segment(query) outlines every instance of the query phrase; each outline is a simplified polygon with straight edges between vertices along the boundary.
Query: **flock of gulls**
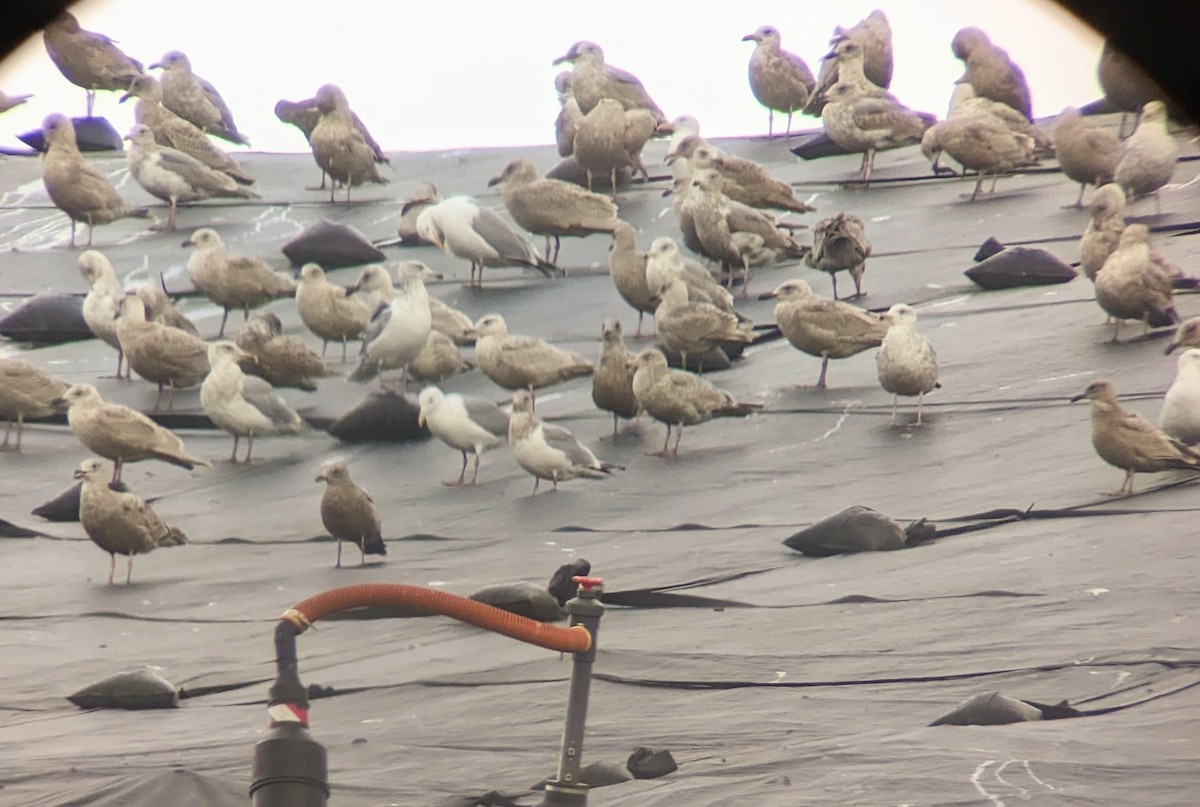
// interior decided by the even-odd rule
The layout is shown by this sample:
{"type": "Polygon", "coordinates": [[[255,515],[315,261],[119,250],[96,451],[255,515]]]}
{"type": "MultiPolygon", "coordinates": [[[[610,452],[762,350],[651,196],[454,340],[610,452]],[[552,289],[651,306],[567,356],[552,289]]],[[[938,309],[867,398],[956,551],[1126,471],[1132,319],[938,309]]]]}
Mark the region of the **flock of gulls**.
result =
{"type": "MultiPolygon", "coordinates": [[[[512,334],[500,312],[473,320],[427,292],[424,283],[436,274],[419,261],[365,267],[350,287],[332,284],[319,264],[304,264],[297,280],[253,256],[236,254],[211,227],[190,232],[187,271],[196,289],[225,311],[215,340],[205,340],[161,288],[150,283],[128,295],[106,256],[93,247],[93,228],[126,217],[150,217],[150,210],[130,204],[79,151],[71,118],[57,113],[45,117],[42,172],[47,195],[70,218],[72,248],[78,223],[87,226],[87,248],[77,263],[90,288],[82,308],[87,324],[117,352],[116,377],[136,375],[159,386],[154,408],[170,407],[175,390],[199,386],[202,410],[234,439],[230,462],[250,464],[255,437],[301,433],[309,427],[279,392],[281,386],[307,390],[342,372],[328,358],[330,342],[353,382],[366,382],[398,370],[401,390],[412,380],[434,382],[474,367],[512,395],[510,408],[426,385],[418,395],[419,423],[462,456],[461,473],[445,485],[473,485],[484,453],[507,445],[535,486],[619,471],[568,432],[536,414],[536,390],[590,375],[594,403],[619,423],[645,414],[667,426],[659,456],[677,456],[684,429],[721,417],[748,417],[763,407],[734,398],[701,375],[704,368],[726,367],[754,337],[753,326],[735,305],[748,294],[752,267],[799,260],[832,277],[832,298],[821,297],[805,280],[789,279],[760,297],[775,300],[775,323],[792,347],[822,361],[816,387],[825,389],[829,362],[876,349],[879,385],[897,399],[916,397],[915,425],[921,425],[923,397],[940,386],[936,352],[906,303],[877,316],[837,296],[837,274],[847,272],[859,299],[871,246],[863,220],[844,210],[811,225],[811,244],[795,240],[805,226],[788,217],[814,211],[760,165],[709,144],[691,115],[668,120],[637,77],[606,63],[601,46],[581,40],[553,63],[571,65],[554,81],[562,106],[554,128],[562,163],[545,175],[526,159],[513,160],[494,179],[509,219],[469,196],[441,199],[432,183],[422,183],[406,201],[397,229],[402,241],[429,244],[471,264],[470,286],[482,286],[484,268],[519,267],[554,277],[563,237],[610,237],[609,270],[616,292],[638,315],[638,337],[649,314],[662,347],[630,352],[617,319],[603,322],[598,363],[533,335],[512,334]],[[670,197],[680,233],[639,248],[635,229],[619,217],[619,193],[632,181],[649,181],[642,148],[653,137],[669,138],[670,197]],[[250,312],[283,297],[294,299],[299,319],[322,347],[319,353],[267,311],[250,312]],[[232,339],[225,338],[230,313],[241,310],[244,324],[232,339]],[[474,344],[471,362],[459,350],[474,344]]],[[[1110,102],[1138,117],[1125,139],[1067,108],[1046,132],[1032,122],[1029,87],[1020,68],[977,27],[960,30],[950,46],[964,65],[944,120],[908,108],[888,92],[893,70],[890,27],[877,10],[851,28],[838,28],[815,76],[802,58],[783,50],[780,31],[767,25],[750,34],[749,88],[768,112],[768,137],[779,112],[788,135],[796,115],[816,116],[835,145],[863,156],[854,184],[868,188],[877,151],[918,144],[936,171],[976,172],[975,200],[988,176],[995,180],[1053,154],[1067,177],[1092,193],[1080,261],[1117,336],[1123,320],[1179,328],[1167,351],[1184,348],[1157,427],[1121,406],[1111,382],[1095,381],[1077,398],[1091,401],[1094,447],[1101,458],[1127,474],[1118,495],[1132,492],[1134,473],[1200,468],[1200,318],[1180,323],[1172,299],[1173,279],[1182,273],[1156,250],[1145,225],[1124,223],[1125,205],[1158,192],[1171,178],[1177,156],[1163,95],[1117,52],[1106,46],[1098,71],[1110,102]]],[[[182,205],[210,198],[253,199],[254,179],[212,139],[248,144],[217,90],[193,72],[187,55],[173,50],[147,69],[65,12],[44,29],[45,50],[67,79],[86,90],[89,117],[97,90],[116,91],[135,101],[136,125],[128,132],[128,168],[135,181],[170,207],[155,229],[176,230],[182,205]]],[[[20,451],[23,421],[65,408],[70,428],[91,455],[80,464],[82,526],[110,556],[134,555],[188,540],[119,483],[124,464],[154,459],[188,469],[210,464],[146,414],[103,399],[94,385],[63,383],[31,362],[0,358],[0,412],[10,421],[2,448],[20,451]]],[[[276,115],[306,136],[332,203],[364,183],[382,183],[386,156],[337,86],[325,85],[310,100],[278,102],[276,115]]],[[[322,468],[321,520],[334,537],[356,544],[362,556],[385,553],[378,508],[340,462],[322,468]]],[[[0,94],[0,111],[26,99],[0,94]]]]}

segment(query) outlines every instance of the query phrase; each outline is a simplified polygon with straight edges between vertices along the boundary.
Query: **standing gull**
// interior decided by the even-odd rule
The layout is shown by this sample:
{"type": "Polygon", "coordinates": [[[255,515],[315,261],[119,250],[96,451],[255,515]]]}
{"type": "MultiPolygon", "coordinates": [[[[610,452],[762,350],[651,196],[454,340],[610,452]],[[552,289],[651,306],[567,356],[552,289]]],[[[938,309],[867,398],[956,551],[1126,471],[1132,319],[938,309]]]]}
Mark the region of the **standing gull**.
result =
{"type": "Polygon", "coordinates": [[[448,253],[469,261],[471,265],[470,286],[482,287],[482,272],[484,267],[520,266],[535,270],[548,277],[561,270],[542,258],[528,238],[516,231],[496,213],[468,197],[456,196],[435,204],[422,212],[417,219],[417,231],[421,239],[448,253]]]}
{"type": "Polygon", "coordinates": [[[1200,349],[1190,348],[1178,357],[1176,378],[1165,395],[1159,421],[1159,426],[1165,434],[1188,446],[1194,446],[1200,443],[1200,349]]]}
{"type": "Polygon", "coordinates": [[[1141,320],[1149,327],[1162,327],[1179,322],[1173,303],[1170,273],[1152,259],[1148,227],[1140,224],[1126,225],[1121,235],[1116,249],[1108,257],[1094,279],[1096,299],[1101,308],[1115,320],[1112,342],[1116,342],[1122,322],[1127,319],[1141,320]]]}
{"type": "Polygon", "coordinates": [[[125,55],[110,38],[102,34],[83,30],[74,16],[67,11],[63,11],[48,23],[43,32],[44,46],[51,60],[70,82],[85,89],[87,94],[87,116],[91,118],[96,90],[125,91],[135,77],[142,75],[141,63],[125,55]]]}
{"type": "Polygon", "coordinates": [[[131,296],[124,299],[116,326],[117,335],[129,368],[158,387],[153,409],[158,410],[165,386],[169,391],[168,403],[173,404],[175,390],[194,386],[202,382],[209,371],[206,343],[196,336],[168,326],[147,321],[145,308],[140,298],[131,296]]]}
{"type": "Polygon", "coordinates": [[[578,41],[571,46],[566,54],[554,60],[553,64],[569,63],[573,65],[570,81],[570,85],[580,109],[585,115],[593,109],[602,98],[610,98],[620,102],[625,109],[646,109],[652,111],[659,122],[667,120],[661,110],[648,94],[640,80],[630,73],[605,63],[604,53],[600,45],[587,41],[578,41]]]}
{"type": "MultiPolygon", "coordinates": [[[[670,122],[672,132],[664,161],[674,165],[672,158],[679,158],[679,147],[688,137],[700,137],[700,125],[698,120],[694,115],[684,114],[678,116],[670,122]]],[[[687,173],[687,163],[678,163],[683,173],[687,173]]],[[[673,174],[676,178],[680,174],[673,174]]]]}
{"type": "Polygon", "coordinates": [[[1124,409],[1120,404],[1115,386],[1107,380],[1097,380],[1088,385],[1084,392],[1071,398],[1072,402],[1091,400],[1092,442],[1096,453],[1107,463],[1125,471],[1123,486],[1109,496],[1132,495],[1135,473],[1152,473],[1169,470],[1200,470],[1200,454],[1152,425],[1138,414],[1124,409]]]}
{"type": "Polygon", "coordinates": [[[750,59],[748,70],[750,87],[755,98],[769,113],[769,137],[773,135],[773,116],[775,111],[787,114],[787,126],[785,136],[790,134],[790,127],[793,113],[803,110],[815,88],[815,79],[810,69],[801,57],[782,49],[780,32],[770,25],[760,27],[754,32],[743,37],[741,41],[753,41],[757,43],[750,59]]]}
{"type": "Polygon", "coordinates": [[[70,385],[46,372],[34,364],[18,359],[0,357],[0,414],[7,422],[4,440],[0,447],[0,452],[20,452],[24,420],[28,417],[45,417],[53,414],[55,410],[51,403],[63,395],[70,385]],[[17,427],[15,444],[9,442],[14,421],[17,427]]]}
{"type": "Polygon", "coordinates": [[[854,298],[863,297],[861,284],[865,268],[865,260],[871,253],[871,245],[865,233],[865,225],[859,217],[844,212],[820,221],[814,228],[814,238],[812,248],[806,256],[806,263],[811,267],[829,273],[833,286],[833,298],[837,301],[836,276],[838,271],[849,271],[856,289],[854,298]]]}
{"type": "Polygon", "coordinates": [[[921,405],[925,394],[939,387],[936,353],[928,339],[916,330],[917,314],[910,306],[901,303],[892,306],[883,318],[890,324],[876,357],[878,377],[883,390],[893,394],[893,407],[891,424],[895,426],[899,395],[918,397],[915,425],[922,425],[921,405]]]}
{"type": "Polygon", "coordinates": [[[323,269],[317,263],[309,263],[302,266],[299,285],[296,290],[296,304],[300,319],[311,332],[323,341],[321,357],[325,356],[329,341],[342,342],[342,362],[346,361],[347,341],[361,339],[368,323],[372,310],[359,299],[351,296],[349,290],[329,282],[323,269]]]}
{"type": "Polygon", "coordinates": [[[733,295],[696,261],[684,257],[674,239],[669,237],[661,237],[652,242],[645,266],[645,277],[648,288],[653,289],[654,305],[657,309],[659,291],[673,280],[680,280],[686,288],[688,301],[708,303],[729,314],[736,314],[733,295]]]}
{"type": "Polygon", "coordinates": [[[720,152],[698,136],[691,136],[681,141],[676,148],[674,159],[687,159],[689,170],[696,175],[710,168],[721,176],[721,191],[730,199],[755,208],[784,210],[799,213],[811,212],[817,209],[797,199],[791,185],[769,175],[763,167],[749,160],[720,152]]]}
{"type": "Polygon", "coordinates": [[[246,376],[239,366],[239,360],[251,358],[248,354],[229,341],[220,341],[208,345],[208,357],[211,369],[201,386],[201,404],[204,411],[217,427],[234,436],[230,462],[237,465],[237,449],[241,437],[247,437],[248,446],[244,462],[250,464],[254,438],[259,435],[298,434],[308,430],[308,425],[266,381],[254,376],[246,376]]]}
{"type": "Polygon", "coordinates": [[[1155,193],[1170,181],[1175,169],[1178,150],[1175,141],[1168,132],[1166,106],[1160,101],[1150,101],[1143,108],[1141,118],[1135,131],[1122,145],[1119,159],[1114,174],[1114,181],[1124,189],[1128,198],[1134,199],[1155,193]]]}
{"type": "Polygon", "coordinates": [[[570,87],[571,71],[561,71],[555,78],[555,86],[560,106],[560,110],[555,120],[556,145],[559,156],[564,158],[572,155],[574,148],[574,141],[578,122],[584,117],[570,87]]]}
{"type": "Polygon", "coordinates": [[[718,388],[706,380],[689,372],[669,370],[665,355],[656,348],[646,348],[635,357],[636,369],[632,383],[633,391],[640,409],[668,427],[663,448],[652,456],[677,456],[684,427],[703,423],[717,417],[744,417],[763,408],[758,404],[740,403],[729,393],[718,388]],[[672,428],[677,429],[674,447],[668,452],[672,428]]]}
{"type": "Polygon", "coordinates": [[[88,450],[114,462],[113,482],[119,482],[124,463],[155,459],[191,470],[197,465],[210,465],[188,454],[181,439],[171,431],[160,426],[141,413],[122,405],[104,401],[94,386],[86,384],[76,384],[67,389],[54,404],[68,406],[68,423],[73,433],[88,450]]]}
{"type": "MultiPolygon", "coordinates": [[[[436,297],[428,296],[431,315],[431,327],[445,335],[456,344],[469,344],[474,342],[474,322],[464,313],[436,297]]],[[[368,311],[373,312],[382,304],[389,303],[395,295],[394,282],[388,270],[383,265],[374,264],[363,267],[355,283],[346,290],[364,295],[368,311]]],[[[409,261],[402,264],[402,272],[414,271],[423,281],[429,279],[441,279],[442,275],[431,270],[423,262],[409,261]]]]}
{"type": "Polygon", "coordinates": [[[597,479],[605,477],[621,467],[600,460],[565,428],[544,423],[534,412],[532,394],[526,390],[519,390],[513,394],[512,414],[509,421],[508,434],[509,443],[518,464],[536,479],[532,493],[536,495],[541,479],[552,481],[555,492],[558,482],[581,477],[597,479]]]}
{"type": "Polygon", "coordinates": [[[1053,132],[1059,165],[1065,175],[1073,181],[1080,183],[1080,193],[1073,207],[1081,209],[1084,190],[1090,184],[1099,187],[1112,182],[1121,146],[1115,133],[1092,125],[1085,120],[1075,107],[1065,107],[1054,121],[1053,132]]]}
{"type": "Polygon", "coordinates": [[[147,208],[131,206],[122,198],[108,178],[85,160],[78,148],[74,126],[66,116],[57,113],[46,116],[42,128],[46,150],[42,162],[42,179],[48,195],[55,206],[67,214],[71,222],[71,247],[75,246],[76,222],[86,224],[88,231],[87,247],[92,245],[92,233],[94,226],[130,217],[147,218],[147,208]]]}
{"type": "Polygon", "coordinates": [[[777,287],[774,291],[761,295],[760,299],[772,298],[777,300],[774,312],[777,324],[787,341],[798,350],[823,360],[816,389],[826,389],[826,373],[830,359],[844,359],[880,345],[888,331],[888,324],[875,315],[837,300],[819,298],[804,280],[789,280],[777,287]]]}
{"type": "Polygon", "coordinates": [[[388,369],[403,369],[403,383],[407,382],[408,374],[407,367],[422,351],[428,340],[432,325],[429,298],[418,268],[410,266],[403,271],[400,285],[388,305],[380,305],[373,313],[363,336],[358,365],[348,377],[350,381],[361,383],[368,381],[388,369]]]}
{"type": "Polygon", "coordinates": [[[100,459],[90,458],[81,463],[73,477],[82,481],[79,505],[80,523],[90,539],[99,547],[110,554],[110,572],[108,584],[113,586],[116,554],[128,556],[126,585],[130,584],[134,555],[147,553],[157,548],[183,545],[189,542],[186,534],[162,521],[146,502],[134,494],[112,490],[106,479],[108,473],[107,464],[100,459]]]}
{"type": "Polygon", "coordinates": [[[506,209],[517,224],[533,234],[546,236],[545,259],[552,263],[557,263],[561,236],[583,237],[595,233],[611,233],[617,222],[617,206],[608,198],[563,181],[543,178],[529,160],[517,159],[510,162],[499,175],[488,180],[488,186],[499,186],[506,209]],[[550,238],[554,241],[553,257],[550,251],[550,238]]]}
{"type": "Polygon", "coordinates": [[[608,176],[612,193],[616,193],[619,172],[626,168],[641,173],[644,179],[649,180],[649,176],[640,156],[645,145],[658,129],[659,122],[650,110],[640,109],[627,110],[615,99],[604,98],[586,115],[575,122],[571,153],[586,172],[588,191],[593,190],[593,175],[608,176]]]}
{"type": "Polygon", "coordinates": [[[956,83],[970,83],[978,95],[1003,103],[1018,111],[1027,119],[1033,119],[1029,87],[1023,72],[1009,57],[1005,50],[994,45],[984,31],[975,27],[965,27],[956,33],[951,44],[952,53],[965,64],[965,72],[956,83]]]}
{"type": "Polygon", "coordinates": [[[258,258],[233,254],[225,245],[217,232],[210,228],[200,228],[181,246],[194,248],[187,264],[188,274],[193,284],[210,300],[224,310],[217,338],[223,337],[230,309],[241,309],[246,320],[249,316],[249,310],[263,305],[279,297],[292,296],[296,290],[296,284],[290,277],[276,272],[264,261],[258,258]]]}
{"type": "Polygon", "coordinates": [[[508,442],[509,415],[487,400],[453,393],[446,394],[433,385],[423,389],[418,397],[419,410],[418,423],[429,428],[430,432],[445,444],[461,452],[463,461],[459,479],[443,481],[444,486],[475,485],[482,453],[508,442]],[[469,482],[464,482],[469,453],[474,455],[473,475],[469,482]]]}
{"type": "Polygon", "coordinates": [[[837,144],[848,151],[864,153],[859,177],[865,186],[869,184],[876,152],[920,142],[928,124],[922,116],[904,106],[889,96],[867,96],[859,94],[851,83],[839,82],[826,93],[827,102],[822,111],[822,120],[826,134],[837,144]]]}
{"type": "Polygon", "coordinates": [[[1106,100],[1122,113],[1118,134],[1123,137],[1126,113],[1134,113],[1139,116],[1144,105],[1151,100],[1168,101],[1167,93],[1145,70],[1137,61],[1105,41],[1097,67],[1097,78],[1106,100]]]}
{"type": "Polygon", "coordinates": [[[648,255],[637,247],[635,230],[629,223],[619,220],[613,231],[608,260],[610,277],[620,297],[638,312],[638,322],[635,337],[640,336],[643,318],[646,313],[652,314],[657,304],[655,293],[649,289],[646,272],[648,255]]]}
{"type": "Polygon", "coordinates": [[[311,349],[298,337],[282,334],[282,325],[278,317],[270,312],[255,312],[237,335],[236,344],[253,358],[253,363],[246,370],[262,378],[275,387],[289,387],[311,392],[317,390],[316,379],[335,376],[339,374],[327,366],[321,356],[311,349]]]}
{"type": "Polygon", "coordinates": [[[594,367],[585,358],[577,353],[559,348],[540,338],[509,334],[506,322],[499,313],[484,315],[476,324],[477,339],[475,349],[475,357],[481,371],[496,384],[508,390],[528,389],[533,390],[573,378],[592,374],[594,367]]]}
{"type": "Polygon", "coordinates": [[[473,369],[474,365],[463,357],[458,347],[450,337],[435,328],[430,330],[425,345],[408,366],[409,371],[414,378],[420,381],[439,383],[449,377],[473,369]]]}
{"type": "Polygon", "coordinates": [[[176,308],[173,302],[159,284],[148,280],[137,289],[136,294],[146,308],[148,320],[172,327],[198,337],[199,333],[194,324],[176,308]]]}
{"type": "Polygon", "coordinates": [[[380,175],[376,163],[376,153],[359,130],[344,93],[338,86],[327,84],[319,88],[315,97],[316,106],[321,113],[321,118],[309,137],[309,141],[315,161],[331,180],[330,201],[335,201],[334,191],[339,183],[346,188],[346,200],[349,201],[351,187],[366,182],[386,184],[387,180],[380,175]]]}
{"type": "Polygon", "coordinates": [[[984,178],[992,175],[992,192],[999,175],[1039,164],[1035,155],[1037,141],[1029,135],[1015,130],[1003,119],[990,114],[965,111],[950,116],[944,121],[934,124],[926,130],[922,138],[922,151],[944,151],[960,163],[964,169],[977,171],[976,186],[968,200],[974,201],[980,192],[984,178]]]}
{"type": "Polygon", "coordinates": [[[126,295],[111,263],[100,251],[88,250],[81,254],[78,260],[80,272],[91,288],[83,300],[82,311],[85,322],[95,335],[116,350],[119,356],[115,378],[121,378],[123,359],[123,353],[117,333],[116,322],[121,310],[122,301],[126,295]]]}
{"type": "Polygon", "coordinates": [[[1099,187],[1087,206],[1092,218],[1086,226],[1079,245],[1081,267],[1090,280],[1094,280],[1107,259],[1116,248],[1125,226],[1124,212],[1125,208],[1125,193],[1117,184],[1110,183],[1099,187]]]}
{"type": "Polygon", "coordinates": [[[658,333],[664,345],[681,356],[681,364],[686,367],[688,354],[703,354],[715,347],[727,344],[750,344],[754,338],[751,324],[739,321],[736,315],[723,311],[711,304],[702,302],[689,302],[687,288],[682,280],[672,279],[658,290],[660,302],[655,311],[655,321],[658,333]]]}
{"type": "Polygon", "coordinates": [[[336,568],[341,568],[342,540],[353,542],[360,550],[360,566],[366,566],[366,554],[386,555],[387,551],[381,532],[381,520],[378,510],[369,494],[352,481],[345,462],[334,462],[324,467],[316,481],[326,483],[320,506],[320,512],[323,525],[337,541],[337,553],[336,568]]]}
{"type": "Polygon", "coordinates": [[[632,363],[632,354],[628,351],[623,338],[620,322],[611,318],[604,321],[601,332],[602,340],[600,357],[593,374],[591,398],[597,407],[613,415],[613,437],[617,436],[619,419],[633,419],[639,414],[639,407],[632,388],[634,370],[632,363]]]}
{"type": "Polygon", "coordinates": [[[835,56],[841,43],[851,42],[862,55],[861,70],[867,80],[884,90],[890,86],[893,70],[892,34],[889,22],[883,11],[877,9],[848,29],[837,26],[829,42],[832,51],[824,57],[819,70],[816,89],[811,95],[805,111],[814,115],[820,115],[825,102],[823,94],[843,78],[839,59],[835,56]]]}
{"type": "MultiPolygon", "coordinates": [[[[311,147],[311,135],[322,117],[315,98],[297,102],[282,100],[278,101],[274,109],[277,118],[282,122],[291,124],[300,130],[311,147]]],[[[376,163],[390,163],[388,159],[359,117],[351,109],[350,116],[354,126],[372,151],[376,163]]],[[[322,169],[322,182],[318,189],[323,190],[326,186],[326,173],[322,169]]]]}
{"type": "Polygon", "coordinates": [[[184,53],[174,50],[167,53],[156,63],[149,65],[149,69],[161,68],[163,72],[161,83],[163,91],[163,106],[207,133],[239,145],[249,145],[249,140],[237,129],[227,104],[212,84],[193,73],[190,61],[184,53]]]}
{"type": "Polygon", "coordinates": [[[178,204],[218,197],[247,199],[260,198],[258,194],[240,185],[229,175],[211,168],[189,155],[174,148],[159,146],[150,128],[142,124],[136,124],[125,137],[131,144],[129,151],[130,170],[136,181],[150,194],[169,203],[170,207],[165,230],[174,231],[178,204]]]}

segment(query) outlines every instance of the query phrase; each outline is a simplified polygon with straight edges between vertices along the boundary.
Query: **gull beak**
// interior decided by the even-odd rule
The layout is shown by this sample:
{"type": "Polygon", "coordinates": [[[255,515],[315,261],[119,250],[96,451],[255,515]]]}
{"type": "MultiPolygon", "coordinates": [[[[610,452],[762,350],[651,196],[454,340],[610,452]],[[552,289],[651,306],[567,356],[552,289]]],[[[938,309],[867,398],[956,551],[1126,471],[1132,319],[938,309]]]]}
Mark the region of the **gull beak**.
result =
{"type": "Polygon", "coordinates": [[[424,409],[421,409],[418,414],[418,427],[425,427],[426,423],[426,413],[424,409]]]}
{"type": "Polygon", "coordinates": [[[124,103],[134,97],[131,93],[125,92],[119,99],[119,103],[124,103]]]}
{"type": "Polygon", "coordinates": [[[357,281],[343,288],[345,292],[347,297],[348,297],[361,290],[361,284],[357,281]]]}
{"type": "Polygon", "coordinates": [[[324,473],[323,473],[318,476],[315,479],[316,482],[320,482],[327,481],[327,478],[324,473]]]}
{"type": "Polygon", "coordinates": [[[65,398],[61,397],[57,397],[50,401],[49,405],[57,410],[61,410],[67,408],[67,402],[65,398]]]}
{"type": "Polygon", "coordinates": [[[191,238],[188,239],[182,242],[181,246],[184,247],[188,247],[193,246],[193,242],[192,242],[191,238]]]}
{"type": "Polygon", "coordinates": [[[1168,355],[1172,354],[1175,350],[1181,346],[1181,341],[1172,340],[1164,349],[1164,355],[1168,355]]]}
{"type": "Polygon", "coordinates": [[[572,57],[570,51],[552,61],[552,66],[556,66],[564,63],[569,61],[572,57]]]}
{"type": "Polygon", "coordinates": [[[500,184],[502,180],[502,176],[496,176],[489,179],[487,183],[487,187],[492,187],[500,184]]]}
{"type": "Polygon", "coordinates": [[[656,136],[665,136],[674,134],[676,130],[674,125],[669,122],[665,121],[657,124],[654,134],[656,136]]]}
{"type": "Polygon", "coordinates": [[[85,472],[81,469],[76,469],[73,474],[73,478],[77,479],[81,479],[85,476],[85,472]]]}
{"type": "Polygon", "coordinates": [[[156,69],[160,69],[164,68],[164,64],[155,62],[157,63],[150,64],[147,68],[147,70],[156,69]]]}
{"type": "Polygon", "coordinates": [[[741,41],[753,41],[757,42],[761,41],[759,37],[755,34],[750,34],[743,36],[741,41]]]}
{"type": "Polygon", "coordinates": [[[761,301],[763,300],[774,299],[778,297],[775,291],[771,291],[769,292],[764,292],[758,295],[758,299],[761,301]]]}
{"type": "Polygon", "coordinates": [[[1086,393],[1082,393],[1077,395],[1070,398],[1070,402],[1074,403],[1084,399],[1086,397],[1086,393]]]}

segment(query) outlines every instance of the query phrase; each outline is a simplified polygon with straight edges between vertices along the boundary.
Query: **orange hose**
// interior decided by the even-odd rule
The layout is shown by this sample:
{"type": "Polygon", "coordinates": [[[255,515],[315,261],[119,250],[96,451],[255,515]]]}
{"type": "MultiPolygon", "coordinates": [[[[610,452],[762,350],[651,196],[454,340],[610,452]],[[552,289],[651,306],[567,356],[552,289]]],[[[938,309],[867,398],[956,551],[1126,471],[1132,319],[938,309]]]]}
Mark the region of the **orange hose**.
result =
{"type": "Polygon", "coordinates": [[[335,612],[363,606],[408,606],[447,616],[541,647],[561,652],[582,653],[590,649],[592,641],[591,633],[581,625],[565,628],[548,625],[457,595],[416,586],[390,583],[369,583],[331,589],[300,602],[282,616],[290,621],[302,632],[312,623],[335,612]]]}

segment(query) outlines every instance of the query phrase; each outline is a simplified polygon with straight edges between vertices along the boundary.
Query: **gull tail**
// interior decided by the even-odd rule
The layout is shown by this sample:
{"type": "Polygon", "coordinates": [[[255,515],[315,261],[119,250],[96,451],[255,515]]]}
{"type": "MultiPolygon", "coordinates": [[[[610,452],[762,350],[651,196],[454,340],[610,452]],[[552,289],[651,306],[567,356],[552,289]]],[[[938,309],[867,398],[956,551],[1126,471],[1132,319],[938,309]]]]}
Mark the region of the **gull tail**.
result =
{"type": "Polygon", "coordinates": [[[347,378],[347,380],[357,383],[365,383],[373,379],[378,376],[380,369],[379,362],[366,356],[361,356],[358,364],[347,378]]]}
{"type": "Polygon", "coordinates": [[[156,547],[171,547],[183,545],[189,542],[188,536],[181,530],[177,528],[168,526],[166,534],[158,538],[156,542],[156,547]]]}
{"type": "Polygon", "coordinates": [[[713,417],[745,417],[750,415],[763,409],[763,404],[743,403],[736,402],[731,405],[714,410],[713,417]]]}

